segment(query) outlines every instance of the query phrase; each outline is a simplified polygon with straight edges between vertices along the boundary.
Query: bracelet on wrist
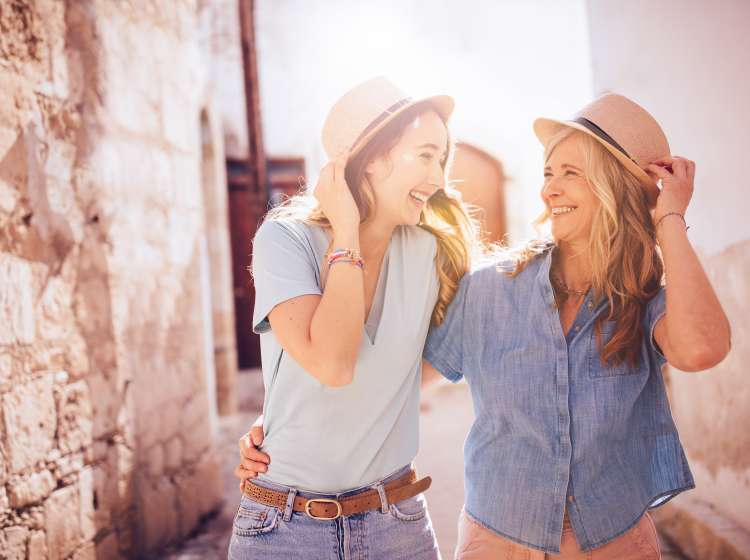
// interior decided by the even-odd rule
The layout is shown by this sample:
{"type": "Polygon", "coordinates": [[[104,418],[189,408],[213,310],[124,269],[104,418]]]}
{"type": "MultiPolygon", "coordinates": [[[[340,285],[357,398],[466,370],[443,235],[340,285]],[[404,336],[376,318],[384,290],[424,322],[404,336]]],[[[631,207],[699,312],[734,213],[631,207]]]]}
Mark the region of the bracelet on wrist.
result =
{"type": "Polygon", "coordinates": [[[330,252],[327,257],[327,263],[329,267],[334,264],[340,262],[349,262],[357,266],[362,269],[364,268],[364,261],[361,257],[360,253],[357,251],[349,249],[337,249],[330,252]]]}
{"type": "Polygon", "coordinates": [[[329,261],[329,267],[335,264],[340,263],[349,263],[354,265],[363,270],[364,268],[364,261],[361,259],[354,259],[341,258],[329,261]]]}
{"type": "Polygon", "coordinates": [[[665,219],[670,216],[677,216],[682,220],[685,225],[685,231],[689,230],[689,227],[686,222],[684,215],[680,213],[676,212],[668,212],[659,218],[655,225],[655,231],[665,219]]]}

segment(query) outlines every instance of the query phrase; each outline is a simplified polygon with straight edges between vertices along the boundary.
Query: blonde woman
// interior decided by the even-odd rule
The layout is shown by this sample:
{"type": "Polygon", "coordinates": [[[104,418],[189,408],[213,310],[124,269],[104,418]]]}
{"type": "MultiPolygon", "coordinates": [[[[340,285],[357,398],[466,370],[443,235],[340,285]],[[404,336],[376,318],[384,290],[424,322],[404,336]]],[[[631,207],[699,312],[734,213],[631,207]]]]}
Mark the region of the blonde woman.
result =
{"type": "Polygon", "coordinates": [[[313,196],[301,196],[269,214],[254,239],[253,271],[256,293],[253,327],[260,334],[265,392],[264,413],[256,442],[263,447],[237,470],[243,492],[229,549],[231,559],[347,558],[432,559],[440,557],[422,493],[429,486],[429,477],[418,480],[411,465],[418,446],[418,413],[422,352],[429,325],[440,323],[466,269],[477,233],[460,202],[445,189],[445,169],[451,148],[446,123],[454,104],[446,95],[414,101],[382,77],[354,87],[333,106],[324,125],[323,144],[332,162],[323,168],[313,196]]]}
{"type": "Polygon", "coordinates": [[[724,358],[730,347],[729,323],[686,235],[684,215],[693,192],[694,162],[672,155],[662,129],[645,110],[625,97],[609,93],[590,104],[573,121],[536,120],[534,129],[545,148],[542,221],[551,221],[552,241],[533,243],[514,255],[506,255],[473,271],[464,278],[443,322],[430,331],[424,358],[451,381],[467,378],[477,415],[465,444],[465,506],[460,518],[456,558],[651,559],[661,557],[655,528],[647,511],[695,485],[671,416],[660,368],[666,362],[685,372],[710,368],[724,358]]]}

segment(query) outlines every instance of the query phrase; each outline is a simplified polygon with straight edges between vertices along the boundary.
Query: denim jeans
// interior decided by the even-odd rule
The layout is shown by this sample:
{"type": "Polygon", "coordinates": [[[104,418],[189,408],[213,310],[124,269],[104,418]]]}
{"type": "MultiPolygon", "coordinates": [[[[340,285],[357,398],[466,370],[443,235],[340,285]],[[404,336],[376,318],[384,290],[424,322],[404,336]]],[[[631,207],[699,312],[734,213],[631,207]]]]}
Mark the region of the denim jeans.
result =
{"type": "Polygon", "coordinates": [[[276,491],[288,492],[287,504],[283,510],[256,502],[243,495],[235,518],[228,554],[228,560],[289,560],[293,559],[326,560],[440,560],[440,555],[423,494],[394,504],[387,504],[383,485],[406,474],[411,467],[407,466],[368,487],[354,489],[337,495],[328,495],[305,492],[266,481],[257,480],[253,483],[276,491]],[[381,508],[332,520],[316,520],[304,513],[291,511],[295,496],[338,499],[369,488],[377,489],[381,497],[381,508]]]}

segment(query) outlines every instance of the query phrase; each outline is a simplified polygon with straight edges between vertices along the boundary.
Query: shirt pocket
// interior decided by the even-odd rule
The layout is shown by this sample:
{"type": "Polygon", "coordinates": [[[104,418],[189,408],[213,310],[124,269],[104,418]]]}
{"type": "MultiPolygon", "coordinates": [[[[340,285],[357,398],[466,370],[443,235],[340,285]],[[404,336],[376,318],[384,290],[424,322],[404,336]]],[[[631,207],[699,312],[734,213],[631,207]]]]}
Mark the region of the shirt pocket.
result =
{"type": "MultiPolygon", "coordinates": [[[[619,376],[636,375],[642,373],[644,369],[643,364],[633,367],[626,361],[613,366],[608,363],[604,365],[600,358],[595,330],[592,325],[589,337],[589,349],[588,353],[589,363],[589,373],[591,378],[602,378],[619,376]]],[[[615,321],[604,321],[602,324],[602,348],[611,339],[616,325],[615,321]]]]}

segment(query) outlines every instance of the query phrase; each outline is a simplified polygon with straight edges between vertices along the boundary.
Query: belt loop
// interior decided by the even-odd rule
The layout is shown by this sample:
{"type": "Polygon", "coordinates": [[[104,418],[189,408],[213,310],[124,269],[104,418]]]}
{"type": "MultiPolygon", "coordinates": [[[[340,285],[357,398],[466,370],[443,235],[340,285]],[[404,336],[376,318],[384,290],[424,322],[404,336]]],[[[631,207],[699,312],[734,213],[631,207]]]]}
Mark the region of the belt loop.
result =
{"type": "Polygon", "coordinates": [[[381,513],[388,513],[389,509],[389,505],[384,485],[382,482],[375,486],[380,498],[381,504],[381,513]]]}
{"type": "Polygon", "coordinates": [[[282,517],[285,522],[289,522],[293,513],[294,502],[298,492],[297,488],[290,488],[287,498],[286,504],[283,513],[283,517],[282,517]]]}

